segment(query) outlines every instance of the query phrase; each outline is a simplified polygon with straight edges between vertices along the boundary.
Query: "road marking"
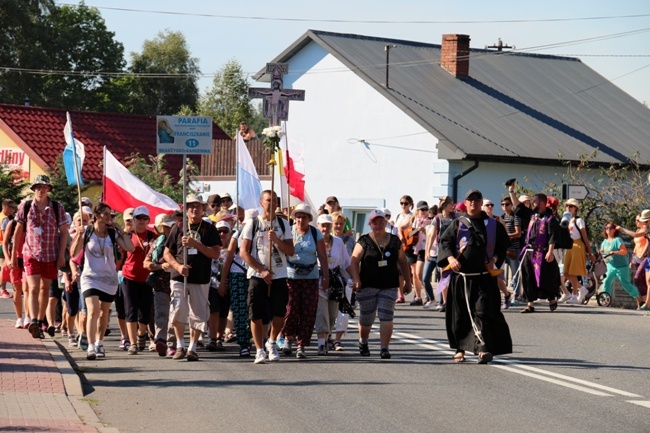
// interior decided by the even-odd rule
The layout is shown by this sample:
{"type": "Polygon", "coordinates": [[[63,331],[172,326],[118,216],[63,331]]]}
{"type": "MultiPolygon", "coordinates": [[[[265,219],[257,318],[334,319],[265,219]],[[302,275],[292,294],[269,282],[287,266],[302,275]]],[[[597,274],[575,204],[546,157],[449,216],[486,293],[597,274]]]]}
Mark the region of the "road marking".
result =
{"type": "MultiPolygon", "coordinates": [[[[526,365],[507,357],[500,357],[499,359],[495,359],[490,366],[514,373],[551,383],[597,396],[606,397],[612,397],[612,393],[627,397],[638,398],[642,398],[642,396],[632,393],[614,388],[594,383],[584,380],[526,365]]],[[[453,355],[456,351],[449,349],[447,341],[438,341],[417,336],[418,335],[400,332],[393,332],[393,339],[406,343],[416,345],[423,348],[432,350],[446,354],[453,355]]],[[[650,408],[650,401],[637,401],[631,400],[627,402],[650,408]]],[[[372,333],[379,334],[378,326],[373,326],[372,333]]],[[[349,323],[353,326],[358,327],[357,324],[349,323]]],[[[467,355],[468,358],[474,358],[473,356],[467,355]]]]}
{"type": "Polygon", "coordinates": [[[650,401],[639,401],[629,400],[626,402],[649,408],[650,408],[650,401]]]}

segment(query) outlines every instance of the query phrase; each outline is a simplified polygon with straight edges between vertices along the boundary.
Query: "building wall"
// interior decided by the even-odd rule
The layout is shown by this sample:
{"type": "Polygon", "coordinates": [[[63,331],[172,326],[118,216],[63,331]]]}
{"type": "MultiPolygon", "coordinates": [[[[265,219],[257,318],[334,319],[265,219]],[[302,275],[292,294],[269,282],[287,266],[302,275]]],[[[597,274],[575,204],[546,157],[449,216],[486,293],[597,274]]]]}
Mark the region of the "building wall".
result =
{"type": "MultiPolygon", "coordinates": [[[[312,42],[293,57],[289,63],[289,73],[285,77],[285,87],[306,90],[305,102],[291,102],[287,130],[289,140],[301,142],[305,149],[304,157],[306,188],[314,203],[321,204],[328,195],[336,195],[344,208],[361,211],[381,206],[390,208],[395,215],[399,210],[399,198],[406,193],[415,199],[432,202],[434,198],[447,193],[447,162],[437,160],[436,139],[385,98],[318,45],[312,42]]],[[[365,224],[363,218],[357,222],[353,217],[353,225],[365,224]]]]}
{"type": "Polygon", "coordinates": [[[25,161],[24,171],[27,171],[29,174],[29,180],[32,181],[37,175],[41,174],[45,174],[44,168],[39,166],[30,158],[25,153],[5,132],[0,129],[0,151],[9,149],[15,151],[24,155],[25,161]]]}

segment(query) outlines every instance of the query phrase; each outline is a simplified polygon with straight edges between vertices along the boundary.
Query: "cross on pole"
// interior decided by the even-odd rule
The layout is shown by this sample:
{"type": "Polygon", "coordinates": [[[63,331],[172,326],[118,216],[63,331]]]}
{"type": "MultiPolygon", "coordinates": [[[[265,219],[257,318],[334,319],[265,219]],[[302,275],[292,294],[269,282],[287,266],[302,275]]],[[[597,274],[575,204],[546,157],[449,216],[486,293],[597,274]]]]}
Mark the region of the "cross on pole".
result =
{"type": "Polygon", "coordinates": [[[271,88],[249,88],[248,96],[252,99],[259,98],[263,99],[263,116],[269,120],[271,126],[278,126],[282,120],[288,120],[289,100],[304,101],[305,95],[305,90],[283,89],[283,75],[288,72],[288,63],[267,63],[266,68],[266,73],[271,75],[271,88]]]}

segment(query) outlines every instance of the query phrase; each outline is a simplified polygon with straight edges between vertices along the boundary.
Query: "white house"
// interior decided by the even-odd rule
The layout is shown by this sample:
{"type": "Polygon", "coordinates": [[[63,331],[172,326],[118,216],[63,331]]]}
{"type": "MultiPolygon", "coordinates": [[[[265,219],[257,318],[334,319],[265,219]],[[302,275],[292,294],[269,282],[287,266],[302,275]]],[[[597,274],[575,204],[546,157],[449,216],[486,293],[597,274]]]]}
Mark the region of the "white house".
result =
{"type": "MultiPolygon", "coordinates": [[[[365,231],[367,213],[375,207],[389,207],[395,216],[399,210],[399,198],[405,193],[435,205],[441,195],[451,195],[461,200],[467,189],[477,188],[494,201],[506,192],[502,182],[515,176],[525,186],[537,190],[564,170],[561,159],[574,161],[598,148],[595,164],[625,163],[638,151],[639,161],[650,161],[650,110],[575,58],[470,49],[468,35],[443,35],[442,45],[310,30],[270,62],[288,63],[289,72],[284,79],[284,88],[305,89],[305,102],[291,102],[287,130],[289,142],[303,142],[307,191],[315,203],[322,203],[328,195],[336,195],[358,230],[365,231]]],[[[270,81],[263,69],[254,77],[259,81],[270,81]]]]}

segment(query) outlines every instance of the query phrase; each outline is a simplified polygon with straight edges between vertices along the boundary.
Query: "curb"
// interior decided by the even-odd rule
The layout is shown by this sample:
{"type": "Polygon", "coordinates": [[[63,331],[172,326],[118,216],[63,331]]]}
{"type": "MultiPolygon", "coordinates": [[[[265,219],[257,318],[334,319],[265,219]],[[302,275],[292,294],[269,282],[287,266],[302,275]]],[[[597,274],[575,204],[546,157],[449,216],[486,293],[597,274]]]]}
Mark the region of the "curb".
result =
{"type": "Polygon", "coordinates": [[[64,388],[68,399],[80,419],[84,424],[95,428],[99,433],[119,433],[118,429],[114,427],[108,427],[103,424],[91,406],[83,400],[84,396],[80,378],[68,361],[59,345],[51,338],[41,340],[52,357],[57,368],[60,372],[63,378],[64,388]]]}

